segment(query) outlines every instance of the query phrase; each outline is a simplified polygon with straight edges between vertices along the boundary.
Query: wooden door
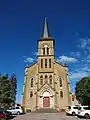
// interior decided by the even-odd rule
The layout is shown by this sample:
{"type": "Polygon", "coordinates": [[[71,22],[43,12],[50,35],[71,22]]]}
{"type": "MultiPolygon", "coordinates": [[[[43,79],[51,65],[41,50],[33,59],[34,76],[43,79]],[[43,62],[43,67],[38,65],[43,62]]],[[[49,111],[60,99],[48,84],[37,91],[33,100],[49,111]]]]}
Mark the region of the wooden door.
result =
{"type": "Polygon", "coordinates": [[[50,98],[48,97],[44,97],[43,100],[43,107],[46,107],[44,108],[49,107],[50,107],[50,98]]]}

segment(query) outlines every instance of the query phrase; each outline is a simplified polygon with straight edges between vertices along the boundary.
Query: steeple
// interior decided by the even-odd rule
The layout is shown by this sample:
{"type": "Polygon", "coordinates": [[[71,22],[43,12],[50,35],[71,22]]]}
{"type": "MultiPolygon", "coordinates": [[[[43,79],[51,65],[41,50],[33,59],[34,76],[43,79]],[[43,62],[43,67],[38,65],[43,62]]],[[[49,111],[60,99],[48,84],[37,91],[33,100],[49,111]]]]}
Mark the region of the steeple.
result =
{"type": "Polygon", "coordinates": [[[46,39],[50,37],[49,34],[47,21],[46,17],[45,16],[44,25],[42,37],[44,39],[46,39]]]}

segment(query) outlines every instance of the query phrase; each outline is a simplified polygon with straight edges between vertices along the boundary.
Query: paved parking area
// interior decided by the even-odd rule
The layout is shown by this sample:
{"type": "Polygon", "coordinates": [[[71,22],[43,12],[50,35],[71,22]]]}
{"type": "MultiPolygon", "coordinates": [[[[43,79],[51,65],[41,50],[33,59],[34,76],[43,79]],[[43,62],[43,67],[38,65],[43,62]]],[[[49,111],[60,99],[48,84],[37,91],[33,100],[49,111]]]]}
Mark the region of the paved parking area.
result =
{"type": "Polygon", "coordinates": [[[68,116],[64,113],[28,113],[26,114],[17,116],[12,119],[15,120],[87,120],[83,118],[79,118],[75,116],[74,117],[72,116],[68,116]]]}

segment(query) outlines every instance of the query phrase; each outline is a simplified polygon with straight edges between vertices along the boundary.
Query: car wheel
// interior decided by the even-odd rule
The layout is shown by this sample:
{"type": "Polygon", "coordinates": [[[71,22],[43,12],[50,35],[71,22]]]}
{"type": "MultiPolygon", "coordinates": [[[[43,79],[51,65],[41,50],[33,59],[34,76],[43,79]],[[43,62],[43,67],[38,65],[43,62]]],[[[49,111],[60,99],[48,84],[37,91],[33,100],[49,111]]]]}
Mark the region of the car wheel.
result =
{"type": "Polygon", "coordinates": [[[66,113],[67,116],[70,114],[66,113]]]}
{"type": "Polygon", "coordinates": [[[72,112],[72,115],[75,116],[76,115],[75,112],[72,112]]]}
{"type": "Polygon", "coordinates": [[[86,119],[89,119],[89,114],[86,113],[85,116],[86,119]]]}
{"type": "Polygon", "coordinates": [[[20,112],[18,110],[17,115],[20,115],[20,112]]]}

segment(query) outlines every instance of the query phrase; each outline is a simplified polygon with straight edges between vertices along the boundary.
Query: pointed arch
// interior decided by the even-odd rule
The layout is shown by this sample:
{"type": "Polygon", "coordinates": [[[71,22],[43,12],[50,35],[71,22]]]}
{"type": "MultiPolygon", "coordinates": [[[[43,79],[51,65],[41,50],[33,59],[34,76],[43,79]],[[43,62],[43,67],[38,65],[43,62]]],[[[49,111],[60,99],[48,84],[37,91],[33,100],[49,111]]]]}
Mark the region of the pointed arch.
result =
{"type": "Polygon", "coordinates": [[[51,97],[53,94],[50,89],[46,88],[44,89],[40,92],[41,97],[42,96],[43,96],[45,92],[48,92],[50,95],[51,97]]]}

